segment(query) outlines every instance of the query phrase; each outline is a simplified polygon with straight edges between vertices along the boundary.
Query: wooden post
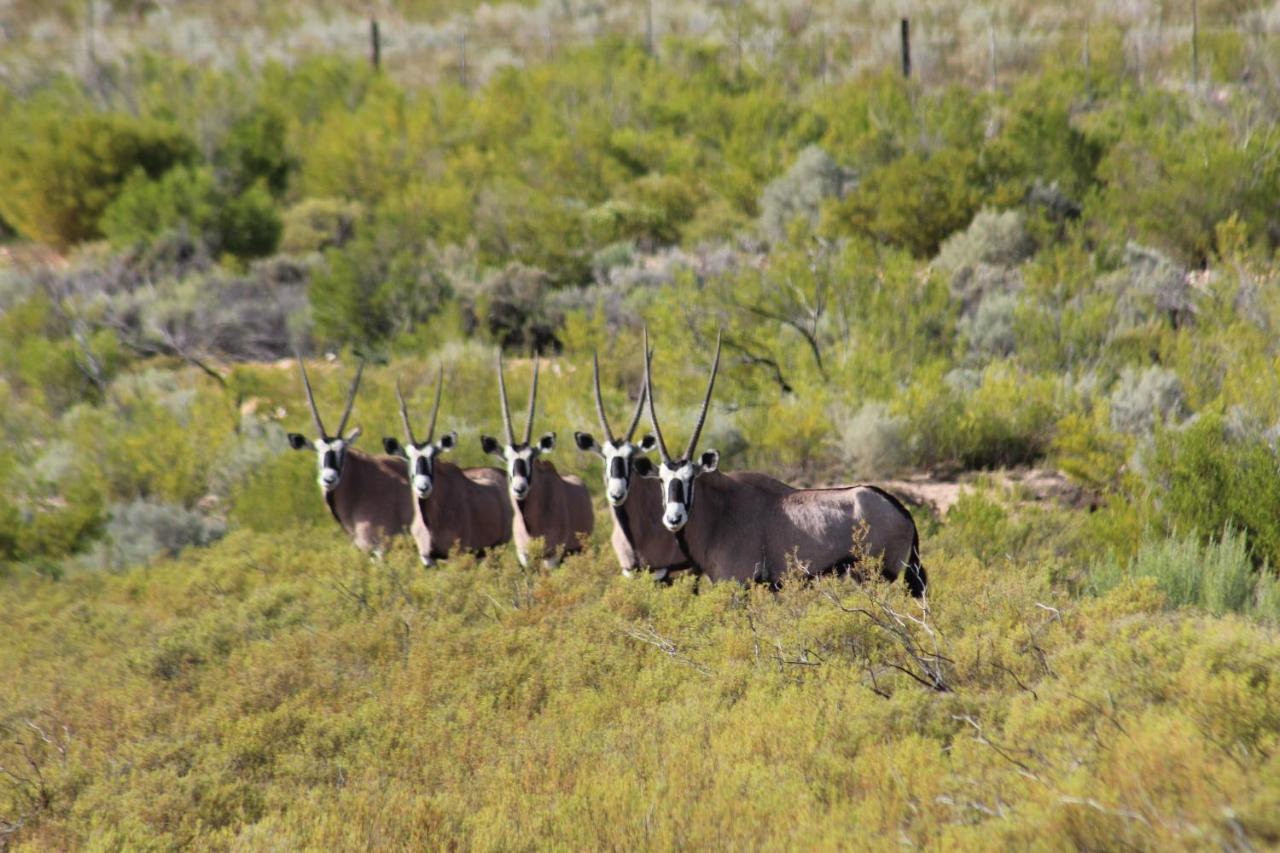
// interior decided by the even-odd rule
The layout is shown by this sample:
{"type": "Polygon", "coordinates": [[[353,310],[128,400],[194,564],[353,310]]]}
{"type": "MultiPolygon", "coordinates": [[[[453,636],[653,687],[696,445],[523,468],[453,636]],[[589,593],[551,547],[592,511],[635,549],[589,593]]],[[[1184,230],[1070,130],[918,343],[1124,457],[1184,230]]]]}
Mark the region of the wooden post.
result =
{"type": "Polygon", "coordinates": [[[465,28],[461,31],[459,51],[460,49],[459,70],[461,83],[464,88],[468,88],[467,45],[468,32],[465,28]]]}
{"type": "Polygon", "coordinates": [[[376,72],[380,70],[381,58],[381,50],[380,29],[379,24],[376,18],[371,18],[370,23],[370,59],[372,68],[376,72]]]}
{"type": "Polygon", "coordinates": [[[1091,98],[1092,94],[1091,69],[1090,42],[1090,29],[1088,20],[1086,20],[1084,25],[1083,44],[1083,62],[1085,77],[1086,96],[1091,98]]]}
{"type": "Polygon", "coordinates": [[[827,55],[826,28],[824,24],[820,30],[819,35],[819,51],[820,55],[819,60],[820,64],[819,68],[821,84],[825,87],[827,83],[827,55]]]}
{"type": "Polygon", "coordinates": [[[903,17],[900,22],[901,44],[901,62],[903,77],[909,79],[911,75],[910,30],[909,19],[903,17]]]}
{"type": "Polygon", "coordinates": [[[990,88],[993,93],[997,90],[997,74],[996,41],[994,23],[989,19],[988,27],[990,88]]]}
{"type": "Polygon", "coordinates": [[[653,0],[646,0],[645,5],[645,11],[646,15],[645,22],[646,48],[649,55],[653,56],[655,51],[654,38],[653,11],[653,0]]]}
{"type": "Polygon", "coordinates": [[[88,0],[87,7],[87,50],[89,62],[92,70],[96,75],[97,68],[96,45],[96,0],[88,0]]]}
{"type": "Polygon", "coordinates": [[[1192,0],[1192,74],[1193,86],[1198,86],[1199,80],[1198,32],[1198,5],[1197,0],[1192,0]]]}

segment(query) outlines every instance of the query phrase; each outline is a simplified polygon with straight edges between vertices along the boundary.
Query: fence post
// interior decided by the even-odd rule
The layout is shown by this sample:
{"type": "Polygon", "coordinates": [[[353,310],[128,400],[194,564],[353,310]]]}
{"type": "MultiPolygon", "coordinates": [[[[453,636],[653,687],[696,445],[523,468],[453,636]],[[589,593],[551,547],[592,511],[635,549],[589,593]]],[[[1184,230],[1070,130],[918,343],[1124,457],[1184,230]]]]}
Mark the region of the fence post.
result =
{"type": "Polygon", "coordinates": [[[645,29],[646,47],[647,51],[650,56],[654,56],[654,36],[653,13],[653,0],[646,0],[645,5],[645,29]]]}
{"type": "Polygon", "coordinates": [[[902,18],[900,23],[901,43],[901,59],[902,71],[904,78],[910,78],[911,74],[910,31],[909,18],[902,18]]]}
{"type": "Polygon", "coordinates": [[[371,66],[375,72],[380,70],[381,56],[381,43],[379,21],[375,18],[371,18],[370,23],[370,54],[371,66]]]}
{"type": "Polygon", "coordinates": [[[820,30],[819,38],[820,66],[819,67],[821,84],[825,87],[827,83],[827,55],[826,28],[825,23],[820,30]]]}
{"type": "Polygon", "coordinates": [[[1086,96],[1091,98],[1092,93],[1091,72],[1090,39],[1090,29],[1089,22],[1087,19],[1084,24],[1083,47],[1083,61],[1085,77],[1086,96]]]}
{"type": "Polygon", "coordinates": [[[1198,35],[1198,5],[1197,0],[1192,0],[1192,74],[1193,86],[1198,86],[1199,80],[1198,35]]]}
{"type": "Polygon", "coordinates": [[[460,34],[460,62],[459,67],[461,83],[464,88],[468,88],[467,46],[468,33],[465,27],[460,34]]]}
{"type": "Polygon", "coordinates": [[[997,69],[996,46],[996,39],[993,21],[989,20],[988,26],[989,60],[990,88],[993,93],[997,90],[997,69]]]}

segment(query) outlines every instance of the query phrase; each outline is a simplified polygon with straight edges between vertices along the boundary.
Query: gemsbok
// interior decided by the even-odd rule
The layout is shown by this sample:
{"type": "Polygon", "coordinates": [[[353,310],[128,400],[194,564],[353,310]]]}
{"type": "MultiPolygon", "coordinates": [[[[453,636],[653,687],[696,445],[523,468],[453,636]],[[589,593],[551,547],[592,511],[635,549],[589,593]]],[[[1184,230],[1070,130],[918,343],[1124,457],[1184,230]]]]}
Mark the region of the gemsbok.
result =
{"type": "Polygon", "coordinates": [[[657,447],[656,437],[647,433],[638,444],[632,442],[645,407],[646,389],[642,386],[634,414],[625,433],[619,437],[613,434],[606,416],[600,383],[598,355],[593,353],[593,386],[596,409],[604,439],[601,445],[592,434],[579,431],[574,434],[576,445],[582,451],[595,453],[603,459],[605,492],[613,520],[612,545],[624,575],[631,576],[635,570],[648,569],[656,580],[665,580],[671,571],[691,568],[691,564],[684,556],[675,538],[661,525],[662,496],[660,485],[654,480],[634,477],[638,470],[652,471],[653,463],[643,455],[657,447]]]}
{"type": "Polygon", "coordinates": [[[364,368],[362,361],[351,384],[337,433],[328,433],[319,413],[304,362],[299,355],[298,361],[309,406],[317,432],[317,438],[311,443],[302,434],[290,433],[287,439],[294,450],[302,450],[311,447],[316,451],[319,465],[319,482],[325,502],[331,513],[360,549],[380,554],[386,539],[410,529],[414,518],[414,505],[407,488],[408,480],[403,460],[391,457],[373,457],[352,446],[362,433],[359,427],[344,435],[364,368]]]}
{"type": "Polygon", "coordinates": [[[488,467],[463,469],[438,457],[456,447],[457,432],[446,433],[436,443],[434,435],[442,395],[443,371],[442,366],[437,378],[436,392],[425,439],[419,442],[414,436],[405,399],[397,380],[396,392],[406,440],[404,446],[394,437],[383,437],[385,452],[407,462],[414,509],[411,531],[424,566],[432,566],[436,560],[445,559],[454,548],[478,554],[510,540],[512,511],[505,495],[505,477],[502,471],[488,467]]]}
{"type": "MultiPolygon", "coordinates": [[[[660,479],[663,500],[662,524],[675,535],[684,556],[712,580],[758,581],[776,584],[791,562],[810,575],[853,570],[864,559],[880,560],[882,574],[891,581],[902,573],[912,596],[923,597],[928,579],[920,561],[917,529],[909,512],[895,497],[877,487],[864,485],[798,490],[760,473],[719,473],[719,452],[711,448],[694,457],[709,408],[722,349],[718,340],[707,388],[690,440],[682,456],[674,458],[669,453],[656,415],[655,392],[648,358],[645,365],[648,411],[662,461],[657,470],[646,475],[660,479]]],[[[649,353],[647,329],[644,352],[649,353]]]]}
{"type": "Polygon", "coordinates": [[[500,352],[497,361],[499,391],[507,442],[505,446],[486,434],[480,437],[483,452],[503,458],[506,468],[512,515],[512,535],[521,564],[527,567],[529,546],[533,539],[542,538],[547,556],[543,563],[549,567],[558,565],[563,555],[581,551],[583,539],[590,536],[594,526],[594,514],[589,493],[579,477],[560,475],[554,465],[540,458],[555,447],[556,435],[552,432],[543,435],[536,444],[531,443],[538,385],[539,363],[535,356],[527,422],[523,440],[517,444],[512,426],[500,352]]]}

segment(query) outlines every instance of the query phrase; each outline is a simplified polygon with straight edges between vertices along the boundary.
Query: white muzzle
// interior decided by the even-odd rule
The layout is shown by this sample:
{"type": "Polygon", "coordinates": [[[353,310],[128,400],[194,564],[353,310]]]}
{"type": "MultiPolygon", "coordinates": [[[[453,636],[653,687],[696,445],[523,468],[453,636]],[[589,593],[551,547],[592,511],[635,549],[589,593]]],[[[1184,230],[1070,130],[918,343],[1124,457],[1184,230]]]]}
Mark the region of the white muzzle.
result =
{"type": "Polygon", "coordinates": [[[430,478],[424,475],[416,475],[413,480],[413,488],[418,499],[425,499],[431,494],[432,488],[432,483],[430,478]]]}
{"type": "Polygon", "coordinates": [[[522,477],[512,478],[510,486],[511,493],[516,500],[523,500],[527,495],[529,491],[529,484],[528,480],[522,477]]]}
{"type": "Polygon", "coordinates": [[[609,502],[616,506],[620,504],[626,499],[628,491],[628,485],[626,480],[615,478],[609,478],[606,491],[609,502]]]}

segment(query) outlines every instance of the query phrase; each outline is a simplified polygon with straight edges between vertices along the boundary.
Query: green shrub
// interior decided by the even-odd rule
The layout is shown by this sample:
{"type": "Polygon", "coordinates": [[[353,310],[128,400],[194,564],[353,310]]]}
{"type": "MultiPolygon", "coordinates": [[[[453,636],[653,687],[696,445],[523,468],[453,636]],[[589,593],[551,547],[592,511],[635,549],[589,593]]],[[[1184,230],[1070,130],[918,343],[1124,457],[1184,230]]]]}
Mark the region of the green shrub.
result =
{"type": "Polygon", "coordinates": [[[282,219],[283,225],[280,249],[284,252],[298,254],[322,250],[333,247],[340,248],[354,236],[357,223],[361,219],[362,209],[358,203],[332,198],[307,198],[284,212],[282,219]]]}
{"type": "Polygon", "coordinates": [[[285,192],[291,174],[296,167],[295,159],[288,149],[286,120],[282,110],[258,105],[239,118],[228,128],[215,153],[213,161],[224,174],[224,182],[231,195],[240,195],[259,183],[264,185],[277,198],[285,192]]]}
{"type": "Polygon", "coordinates": [[[274,251],[280,238],[282,223],[273,199],[263,186],[255,185],[236,196],[227,196],[216,185],[212,171],[207,168],[189,169],[180,166],[156,180],[149,179],[143,172],[136,172],[113,202],[104,211],[101,223],[102,233],[115,244],[125,246],[141,244],[173,231],[184,231],[197,236],[215,252],[225,252],[243,258],[263,257],[274,251]]]}
{"type": "Polygon", "coordinates": [[[820,146],[810,146],[802,151],[788,170],[765,187],[759,205],[761,213],[760,228],[769,241],[780,242],[787,238],[790,227],[798,220],[807,224],[810,230],[817,226],[823,202],[830,198],[839,198],[845,191],[846,183],[853,181],[853,175],[843,168],[820,146]]]}
{"type": "Polygon", "coordinates": [[[1168,369],[1153,365],[1141,371],[1126,366],[1110,395],[1111,424],[1116,430],[1132,434],[1149,434],[1157,426],[1179,421],[1188,414],[1185,392],[1177,374],[1168,369]]]}
{"type": "Polygon", "coordinates": [[[178,505],[144,500],[138,500],[111,507],[105,529],[105,540],[100,546],[97,554],[87,555],[85,559],[88,564],[103,568],[118,569],[142,565],[162,556],[173,557],[187,547],[208,545],[221,537],[226,529],[222,521],[178,505]]]}
{"type": "Polygon", "coordinates": [[[1015,266],[1033,255],[1036,247],[1027,229],[1025,214],[1017,210],[998,211],[984,207],[973,218],[965,230],[955,233],[943,242],[935,263],[941,268],[954,276],[967,268],[974,268],[982,264],[996,266],[1015,266]]]}
{"type": "Polygon", "coordinates": [[[265,186],[260,183],[252,186],[240,194],[223,199],[216,221],[216,245],[222,250],[241,258],[252,258],[263,257],[275,251],[282,232],[282,221],[273,199],[265,186]]]}
{"type": "Polygon", "coordinates": [[[1261,612],[1271,618],[1275,616],[1272,588],[1276,582],[1270,569],[1264,566],[1260,573],[1254,567],[1248,542],[1243,534],[1228,527],[1219,538],[1202,543],[1199,537],[1181,537],[1145,539],[1133,558],[1125,562],[1112,555],[1094,562],[1090,571],[1088,587],[1095,594],[1104,594],[1125,581],[1140,578],[1152,578],[1170,606],[1197,606],[1216,614],[1231,612],[1261,612]]]}
{"type": "Polygon", "coordinates": [[[907,249],[917,257],[932,257],[946,238],[969,223],[985,199],[985,179],[978,155],[969,149],[944,148],[927,156],[911,152],[867,174],[857,188],[831,209],[826,229],[838,235],[857,235],[907,249]]]}
{"type": "Polygon", "coordinates": [[[1153,444],[1142,458],[1148,493],[1154,504],[1154,512],[1161,531],[1195,533],[1207,542],[1228,528],[1239,531],[1249,545],[1255,560],[1274,566],[1280,565],[1280,467],[1274,450],[1263,436],[1253,434],[1231,435],[1222,414],[1203,413],[1182,428],[1158,430],[1153,444]]]}
{"type": "Polygon", "coordinates": [[[7,135],[0,145],[0,208],[0,214],[27,237],[61,247],[99,236],[102,214],[137,171],[156,181],[173,167],[194,162],[197,150],[189,138],[170,125],[113,114],[91,114],[68,117],[47,117],[34,123],[29,136],[7,135]]]}
{"type": "Polygon", "coordinates": [[[202,235],[211,226],[218,214],[218,204],[213,173],[209,168],[177,167],[154,180],[140,170],[136,171],[125,184],[116,198],[103,212],[100,227],[104,236],[119,247],[140,244],[164,232],[182,229],[193,235],[202,235]]]}

